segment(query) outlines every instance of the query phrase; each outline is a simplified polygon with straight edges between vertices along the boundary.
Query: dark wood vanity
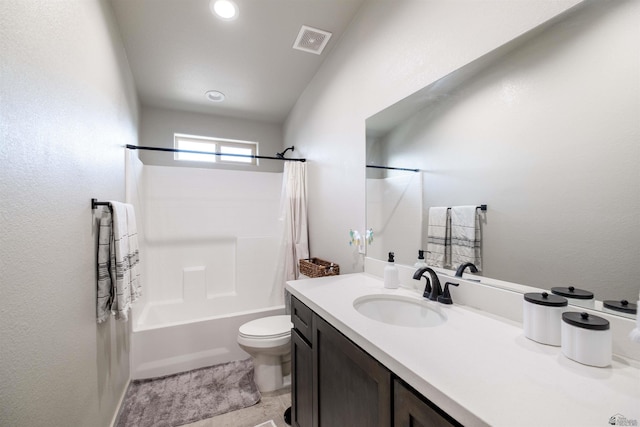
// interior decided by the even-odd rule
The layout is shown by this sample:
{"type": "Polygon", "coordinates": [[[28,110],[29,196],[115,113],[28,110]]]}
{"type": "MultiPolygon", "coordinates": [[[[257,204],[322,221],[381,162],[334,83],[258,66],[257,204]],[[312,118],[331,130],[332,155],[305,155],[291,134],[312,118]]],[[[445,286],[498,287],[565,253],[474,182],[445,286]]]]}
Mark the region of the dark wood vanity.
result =
{"type": "Polygon", "coordinates": [[[298,427],[336,427],[347,426],[362,427],[457,426],[461,425],[407,385],[403,381],[296,298],[292,297],[291,309],[293,326],[292,337],[292,425],[298,427]]]}

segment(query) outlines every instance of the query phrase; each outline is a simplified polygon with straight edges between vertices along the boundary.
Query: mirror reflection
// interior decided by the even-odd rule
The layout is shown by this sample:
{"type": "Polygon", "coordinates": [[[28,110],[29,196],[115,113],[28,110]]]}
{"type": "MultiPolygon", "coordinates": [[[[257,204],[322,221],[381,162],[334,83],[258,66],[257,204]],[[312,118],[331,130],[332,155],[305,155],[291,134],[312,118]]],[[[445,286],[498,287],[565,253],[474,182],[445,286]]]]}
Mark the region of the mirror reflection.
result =
{"type": "Polygon", "coordinates": [[[384,261],[388,251],[395,251],[397,263],[413,265],[419,249],[425,249],[429,207],[487,204],[489,209],[481,215],[483,276],[548,289],[557,286],[573,286],[594,292],[597,300],[637,300],[640,287],[636,265],[640,257],[640,85],[640,53],[634,19],[618,12],[616,3],[590,3],[541,26],[447,76],[367,120],[367,163],[420,169],[421,185],[405,183],[404,194],[392,180],[396,176],[389,172],[367,172],[367,226],[374,229],[375,240],[367,255],[384,261]],[[394,216],[403,204],[418,206],[413,222],[394,216]]]}

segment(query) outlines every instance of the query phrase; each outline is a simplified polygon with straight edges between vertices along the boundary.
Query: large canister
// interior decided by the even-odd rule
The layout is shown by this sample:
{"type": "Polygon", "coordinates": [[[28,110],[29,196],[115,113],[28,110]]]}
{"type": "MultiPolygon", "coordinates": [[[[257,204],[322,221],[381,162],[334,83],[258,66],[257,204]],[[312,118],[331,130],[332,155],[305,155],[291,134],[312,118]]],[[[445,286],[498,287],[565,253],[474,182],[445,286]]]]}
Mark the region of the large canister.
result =
{"type": "Polygon", "coordinates": [[[552,287],[550,291],[554,294],[567,298],[569,302],[573,305],[577,305],[582,306],[588,308],[595,308],[595,301],[593,292],[582,289],[576,288],[572,286],[567,287],[552,287]]]}
{"type": "Polygon", "coordinates": [[[599,367],[604,367],[611,364],[612,354],[612,336],[610,328],[609,321],[601,317],[584,312],[565,312],[562,316],[561,338],[562,342],[562,351],[565,356],[582,364],[599,367]]]}
{"type": "Polygon", "coordinates": [[[543,292],[541,293],[528,293],[524,294],[523,311],[523,323],[524,333],[526,337],[533,340],[548,345],[561,346],[561,332],[562,314],[566,309],[568,302],[566,298],[559,296],[543,292]]]}

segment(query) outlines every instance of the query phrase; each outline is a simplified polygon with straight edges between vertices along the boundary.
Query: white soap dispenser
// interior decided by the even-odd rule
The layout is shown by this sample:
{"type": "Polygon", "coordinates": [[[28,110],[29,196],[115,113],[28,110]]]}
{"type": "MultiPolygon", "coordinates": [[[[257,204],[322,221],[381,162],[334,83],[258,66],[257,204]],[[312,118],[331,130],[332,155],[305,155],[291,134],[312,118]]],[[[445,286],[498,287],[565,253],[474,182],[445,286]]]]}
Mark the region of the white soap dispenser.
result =
{"type": "Polygon", "coordinates": [[[385,265],[384,272],[384,288],[395,289],[399,287],[398,271],[395,265],[394,260],[394,252],[389,252],[388,257],[388,263],[386,267],[385,265]]]}
{"type": "Polygon", "coordinates": [[[424,252],[423,250],[419,250],[418,252],[418,256],[417,261],[414,265],[415,268],[423,268],[427,267],[427,265],[424,258],[424,252]]]}

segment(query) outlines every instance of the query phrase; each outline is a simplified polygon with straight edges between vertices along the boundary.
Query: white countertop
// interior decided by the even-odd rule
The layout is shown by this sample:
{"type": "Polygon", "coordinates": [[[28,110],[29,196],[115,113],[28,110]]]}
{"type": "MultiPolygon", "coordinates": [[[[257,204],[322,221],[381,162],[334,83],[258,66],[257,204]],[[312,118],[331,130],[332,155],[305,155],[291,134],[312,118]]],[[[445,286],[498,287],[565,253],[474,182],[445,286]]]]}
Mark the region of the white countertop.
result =
{"type": "Polygon", "coordinates": [[[520,324],[459,305],[446,306],[436,302],[428,302],[448,318],[441,326],[419,328],[395,326],[372,320],[358,313],[353,307],[353,300],[365,295],[390,293],[423,299],[416,291],[405,289],[387,290],[379,278],[365,273],[358,273],[331,277],[290,281],[286,287],[291,293],[401,378],[465,426],[608,426],[610,417],[619,414],[640,424],[640,363],[615,356],[611,367],[603,368],[589,367],[565,358],[560,348],[537,343],[526,338],[520,324]]]}

